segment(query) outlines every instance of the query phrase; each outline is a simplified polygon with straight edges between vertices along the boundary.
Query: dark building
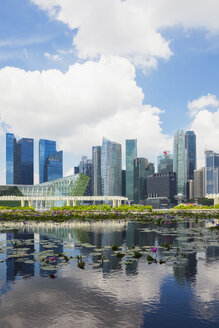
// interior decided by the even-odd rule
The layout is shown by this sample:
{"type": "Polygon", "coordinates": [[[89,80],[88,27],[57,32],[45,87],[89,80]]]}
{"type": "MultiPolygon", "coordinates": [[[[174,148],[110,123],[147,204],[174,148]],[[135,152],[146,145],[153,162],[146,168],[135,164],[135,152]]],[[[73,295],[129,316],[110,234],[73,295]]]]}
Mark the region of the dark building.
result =
{"type": "Polygon", "coordinates": [[[171,203],[174,203],[175,201],[174,197],[177,193],[176,188],[176,173],[170,172],[168,173],[157,173],[153,175],[147,177],[147,194],[149,198],[165,197],[169,199],[170,199],[171,203]]]}
{"type": "Polygon", "coordinates": [[[194,171],[196,168],[196,136],[194,132],[195,131],[187,131],[185,135],[185,146],[187,157],[186,159],[187,163],[187,180],[193,180],[194,178],[194,171]]]}
{"type": "Polygon", "coordinates": [[[46,182],[51,180],[58,179],[63,177],[63,155],[62,151],[57,152],[56,149],[56,142],[51,140],[41,139],[39,141],[39,171],[40,183],[46,182]]]}
{"type": "Polygon", "coordinates": [[[74,175],[79,174],[79,166],[75,166],[74,169],[74,174],[76,174],[74,175]]]}
{"type": "Polygon", "coordinates": [[[93,146],[92,149],[92,154],[93,172],[93,194],[94,196],[98,196],[102,195],[101,176],[101,146],[93,146]]]}
{"type": "Polygon", "coordinates": [[[33,154],[33,150],[34,140],[30,138],[23,138],[17,141],[13,134],[9,133],[6,133],[6,184],[15,184],[32,185],[34,181],[34,173],[33,154]]]}
{"type": "Polygon", "coordinates": [[[122,170],[122,196],[125,197],[126,197],[126,170],[122,170]]]}
{"type": "Polygon", "coordinates": [[[148,160],[145,158],[136,158],[134,161],[134,203],[137,204],[143,204],[145,203],[146,195],[146,183],[147,171],[149,171],[148,166],[148,160]]]}

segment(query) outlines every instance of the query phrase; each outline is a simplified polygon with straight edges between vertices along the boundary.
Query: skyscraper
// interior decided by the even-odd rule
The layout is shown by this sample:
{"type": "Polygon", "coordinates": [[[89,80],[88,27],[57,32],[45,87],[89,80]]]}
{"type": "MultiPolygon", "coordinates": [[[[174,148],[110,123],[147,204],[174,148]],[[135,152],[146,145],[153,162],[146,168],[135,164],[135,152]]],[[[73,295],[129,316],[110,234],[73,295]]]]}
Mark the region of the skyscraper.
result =
{"type": "Polygon", "coordinates": [[[140,204],[145,202],[146,198],[146,192],[147,194],[146,187],[146,179],[149,171],[148,168],[148,160],[145,158],[136,158],[134,161],[134,203],[136,204],[140,204]]]}
{"type": "Polygon", "coordinates": [[[121,144],[114,142],[109,140],[104,137],[103,139],[101,151],[101,176],[102,194],[103,196],[121,195],[122,189],[122,163],[121,144]]]}
{"type": "Polygon", "coordinates": [[[63,155],[62,151],[58,152],[56,150],[56,142],[51,140],[41,139],[39,141],[39,177],[40,183],[46,182],[55,179],[62,178],[63,176],[63,155]]]}
{"type": "Polygon", "coordinates": [[[98,196],[102,195],[101,180],[101,146],[93,146],[92,149],[92,153],[93,171],[93,194],[94,196],[98,196]]]}
{"type": "Polygon", "coordinates": [[[163,154],[158,156],[158,173],[166,173],[173,172],[173,156],[171,155],[169,151],[163,151],[163,154]]]}
{"type": "Polygon", "coordinates": [[[173,170],[176,174],[177,184],[177,193],[185,195],[186,191],[186,166],[185,145],[185,140],[184,133],[182,129],[181,129],[176,132],[174,139],[173,160],[173,170]]]}
{"type": "Polygon", "coordinates": [[[137,157],[137,139],[127,139],[126,142],[126,198],[127,196],[129,200],[134,200],[134,159],[138,158],[137,157]]]}
{"type": "Polygon", "coordinates": [[[205,193],[207,194],[218,193],[219,191],[219,153],[214,153],[214,152],[210,150],[206,150],[205,153],[205,193]]]}
{"type": "Polygon", "coordinates": [[[203,167],[203,168],[195,170],[194,171],[194,199],[197,200],[199,198],[205,197],[205,167],[203,167]]]}
{"type": "Polygon", "coordinates": [[[85,192],[84,195],[87,196],[93,196],[94,189],[93,186],[93,164],[92,160],[88,159],[87,156],[83,156],[81,159],[81,160],[78,167],[79,167],[79,173],[86,175],[90,177],[90,179],[85,192]]]}
{"type": "Polygon", "coordinates": [[[187,162],[187,166],[186,164],[187,170],[187,180],[193,180],[194,178],[194,171],[196,168],[196,136],[194,132],[195,131],[187,131],[185,135],[185,145],[187,156],[186,160],[187,162]]]}
{"type": "Polygon", "coordinates": [[[27,138],[23,138],[17,141],[13,134],[9,133],[6,133],[6,184],[16,184],[33,185],[33,143],[34,143],[33,139],[27,138]]]}
{"type": "Polygon", "coordinates": [[[57,151],[59,152],[55,152],[49,155],[48,156],[46,160],[45,167],[45,177],[46,181],[49,181],[61,178],[63,177],[63,152],[61,151],[57,151]]]}

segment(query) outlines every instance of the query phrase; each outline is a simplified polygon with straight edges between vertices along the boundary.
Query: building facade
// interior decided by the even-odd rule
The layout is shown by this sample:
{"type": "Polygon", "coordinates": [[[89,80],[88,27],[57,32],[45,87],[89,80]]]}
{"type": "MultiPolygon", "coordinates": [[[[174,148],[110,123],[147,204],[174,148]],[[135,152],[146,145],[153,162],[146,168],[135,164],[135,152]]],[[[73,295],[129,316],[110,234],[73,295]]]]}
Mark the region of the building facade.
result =
{"type": "Polygon", "coordinates": [[[173,172],[173,157],[170,153],[169,151],[163,151],[163,154],[158,156],[157,160],[158,162],[158,173],[166,173],[173,172]]]}
{"type": "Polygon", "coordinates": [[[101,176],[101,146],[93,146],[92,149],[92,153],[93,171],[93,195],[96,196],[100,196],[102,195],[101,176]]]}
{"type": "Polygon", "coordinates": [[[87,196],[92,196],[94,195],[93,178],[93,164],[92,160],[88,159],[87,156],[83,156],[81,159],[81,160],[78,167],[79,167],[79,173],[82,174],[86,175],[86,176],[90,177],[90,179],[84,195],[87,196]]]}
{"type": "Polygon", "coordinates": [[[30,138],[23,138],[17,141],[13,134],[9,133],[6,133],[6,184],[17,184],[32,185],[34,182],[34,157],[33,153],[34,147],[34,140],[30,138]]]}
{"type": "Polygon", "coordinates": [[[219,153],[216,153],[210,150],[206,150],[205,153],[205,169],[206,167],[205,174],[205,194],[207,194],[218,193],[219,187],[218,183],[219,183],[218,179],[219,173],[218,174],[219,168],[219,153]]]}
{"type": "Polygon", "coordinates": [[[166,197],[167,198],[172,202],[170,203],[175,203],[175,199],[174,197],[176,194],[176,173],[172,172],[168,172],[164,173],[158,173],[151,175],[147,177],[147,194],[148,198],[166,197]]]}
{"type": "Polygon", "coordinates": [[[134,200],[134,159],[138,158],[137,157],[137,139],[127,139],[126,142],[126,198],[127,196],[129,200],[134,200]]]}
{"type": "Polygon", "coordinates": [[[121,195],[122,191],[122,157],[121,144],[108,140],[104,136],[101,149],[101,176],[102,196],[117,196],[121,195]]]}
{"type": "Polygon", "coordinates": [[[194,178],[194,171],[196,168],[196,136],[194,132],[195,131],[187,131],[185,135],[185,143],[186,155],[186,159],[187,165],[186,163],[187,175],[187,180],[193,180],[194,178]]]}
{"type": "Polygon", "coordinates": [[[143,204],[145,203],[147,190],[146,189],[146,180],[148,168],[148,160],[145,158],[136,158],[134,161],[134,203],[137,204],[143,204]]]}
{"type": "Polygon", "coordinates": [[[203,168],[195,170],[194,171],[194,199],[197,200],[197,199],[205,197],[205,167],[203,167],[203,168]]]}
{"type": "Polygon", "coordinates": [[[41,139],[39,141],[39,177],[40,183],[50,181],[54,179],[58,179],[63,177],[63,155],[62,151],[57,152],[56,149],[56,142],[51,140],[41,139]]]}
{"type": "Polygon", "coordinates": [[[177,193],[185,195],[186,193],[186,163],[185,142],[185,138],[184,133],[182,129],[181,129],[179,130],[178,130],[174,137],[173,158],[173,170],[176,174],[177,188],[177,193]]]}

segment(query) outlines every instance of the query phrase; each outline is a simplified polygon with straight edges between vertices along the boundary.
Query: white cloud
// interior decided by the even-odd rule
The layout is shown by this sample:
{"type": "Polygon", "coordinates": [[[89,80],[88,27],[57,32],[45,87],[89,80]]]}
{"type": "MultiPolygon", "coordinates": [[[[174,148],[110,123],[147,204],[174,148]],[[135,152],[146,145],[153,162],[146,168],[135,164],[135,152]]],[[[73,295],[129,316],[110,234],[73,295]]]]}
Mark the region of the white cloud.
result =
{"type": "Polygon", "coordinates": [[[219,107],[219,101],[216,96],[209,93],[208,94],[207,96],[201,96],[201,97],[190,102],[188,102],[188,108],[190,111],[191,116],[193,116],[195,115],[201,110],[208,108],[208,107],[213,108],[219,107]]]}
{"type": "Polygon", "coordinates": [[[58,61],[62,60],[62,58],[57,54],[55,54],[53,55],[47,52],[45,52],[44,55],[45,57],[51,60],[58,61]]]}
{"type": "Polygon", "coordinates": [[[161,112],[158,108],[143,104],[143,93],[141,88],[136,85],[134,67],[126,58],[106,56],[101,58],[97,63],[89,61],[83,64],[73,64],[66,73],[54,70],[26,72],[22,69],[6,67],[0,71],[0,98],[1,120],[11,126],[10,131],[21,137],[27,137],[55,139],[58,143],[58,148],[77,156],[81,154],[91,154],[91,145],[102,144],[102,139],[104,135],[110,139],[123,143],[125,138],[138,138],[139,155],[152,159],[163,149],[172,147],[171,139],[166,135],[162,133],[160,117],[161,112]]]}
{"type": "Polygon", "coordinates": [[[209,149],[219,153],[219,142],[218,144],[219,136],[219,102],[215,95],[208,94],[207,96],[202,96],[198,99],[193,100],[193,101],[188,103],[188,107],[191,112],[193,116],[193,120],[191,124],[190,129],[195,131],[197,138],[198,163],[199,167],[204,166],[204,150],[209,149]],[[213,107],[214,111],[211,110],[213,107]]]}
{"type": "Polygon", "coordinates": [[[141,67],[146,71],[149,67],[156,68],[158,59],[163,59],[167,60],[172,54],[168,41],[162,35],[162,29],[170,27],[179,26],[186,29],[195,28],[203,29],[212,33],[219,33],[219,22],[218,18],[219,6],[219,0],[155,0],[91,0],[32,0],[32,2],[38,5],[42,10],[47,10],[52,18],[67,24],[72,29],[78,29],[76,36],[74,38],[74,44],[78,52],[79,58],[94,58],[100,55],[114,55],[123,56],[130,59],[135,65],[141,67]]]}

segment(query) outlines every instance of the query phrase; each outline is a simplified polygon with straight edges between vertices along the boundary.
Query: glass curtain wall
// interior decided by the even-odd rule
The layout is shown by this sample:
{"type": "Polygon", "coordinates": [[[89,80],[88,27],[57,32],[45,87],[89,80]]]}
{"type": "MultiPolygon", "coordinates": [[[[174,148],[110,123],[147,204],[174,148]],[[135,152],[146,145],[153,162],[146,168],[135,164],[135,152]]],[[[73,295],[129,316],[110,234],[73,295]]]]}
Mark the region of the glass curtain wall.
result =
{"type": "Polygon", "coordinates": [[[137,139],[127,139],[126,142],[126,198],[127,196],[129,200],[134,200],[134,159],[138,158],[137,157],[137,139]]]}

